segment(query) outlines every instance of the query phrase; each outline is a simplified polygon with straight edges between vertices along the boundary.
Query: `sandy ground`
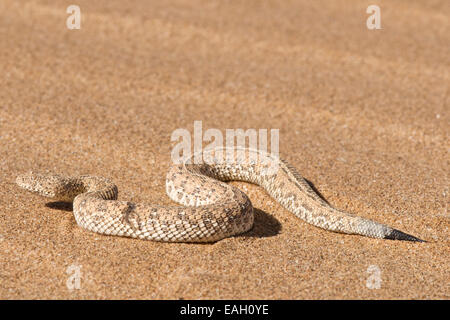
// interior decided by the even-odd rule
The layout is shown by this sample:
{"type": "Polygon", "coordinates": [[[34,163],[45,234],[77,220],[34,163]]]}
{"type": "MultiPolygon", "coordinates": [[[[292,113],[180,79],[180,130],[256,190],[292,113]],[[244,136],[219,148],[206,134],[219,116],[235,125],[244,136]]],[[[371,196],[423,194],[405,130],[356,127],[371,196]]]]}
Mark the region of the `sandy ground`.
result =
{"type": "Polygon", "coordinates": [[[0,1],[0,298],[52,298],[241,299],[349,299],[450,298],[449,201],[449,169],[450,1],[384,1],[219,1],[203,0],[155,1],[0,1]],[[165,174],[171,160],[171,132],[180,127],[192,132],[194,120],[201,120],[204,128],[280,129],[280,153],[300,170],[333,206],[388,224],[428,241],[424,244],[373,239],[327,232],[302,222],[273,202],[258,186],[232,182],[246,191],[257,209],[255,227],[250,233],[209,244],[170,244],[98,235],[78,228],[69,207],[47,204],[47,200],[21,190],[14,183],[16,175],[30,169],[71,174],[88,173],[110,177],[120,188],[119,199],[164,204],[172,204],[165,194],[165,174]],[[382,30],[367,30],[367,5],[375,3],[380,4],[382,30]],[[72,3],[81,6],[81,30],[68,30],[66,7],[72,3]]]}

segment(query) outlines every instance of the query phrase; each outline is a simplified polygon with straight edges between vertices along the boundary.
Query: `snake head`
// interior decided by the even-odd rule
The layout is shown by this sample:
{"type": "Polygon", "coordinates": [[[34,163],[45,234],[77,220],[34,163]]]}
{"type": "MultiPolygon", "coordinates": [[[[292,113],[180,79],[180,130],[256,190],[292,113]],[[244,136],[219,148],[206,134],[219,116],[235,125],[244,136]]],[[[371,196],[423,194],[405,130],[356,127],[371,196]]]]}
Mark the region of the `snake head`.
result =
{"type": "Polygon", "coordinates": [[[30,171],[30,172],[20,175],[16,179],[16,184],[22,188],[45,197],[51,198],[55,200],[62,201],[72,201],[74,197],[67,197],[67,179],[61,176],[53,174],[41,174],[30,171]]]}

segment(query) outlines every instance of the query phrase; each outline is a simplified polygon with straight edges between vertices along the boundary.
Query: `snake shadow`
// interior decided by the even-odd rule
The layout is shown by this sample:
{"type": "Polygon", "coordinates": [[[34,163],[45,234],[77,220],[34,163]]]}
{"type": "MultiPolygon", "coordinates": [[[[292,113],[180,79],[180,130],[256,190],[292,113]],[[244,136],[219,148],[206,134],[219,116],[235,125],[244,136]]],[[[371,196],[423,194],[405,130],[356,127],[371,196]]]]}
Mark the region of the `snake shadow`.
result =
{"type": "Polygon", "coordinates": [[[49,202],[44,205],[47,207],[53,209],[61,210],[66,211],[73,211],[73,205],[71,202],[55,201],[53,202],[49,202]]]}
{"type": "Polygon", "coordinates": [[[240,235],[235,236],[238,237],[251,237],[260,238],[271,237],[275,236],[279,234],[282,228],[281,224],[276,218],[264,211],[256,208],[253,209],[254,215],[254,224],[252,229],[240,235]]]}
{"type": "Polygon", "coordinates": [[[317,189],[312,182],[306,179],[304,179],[317,195],[329,205],[331,205],[317,189]]]}

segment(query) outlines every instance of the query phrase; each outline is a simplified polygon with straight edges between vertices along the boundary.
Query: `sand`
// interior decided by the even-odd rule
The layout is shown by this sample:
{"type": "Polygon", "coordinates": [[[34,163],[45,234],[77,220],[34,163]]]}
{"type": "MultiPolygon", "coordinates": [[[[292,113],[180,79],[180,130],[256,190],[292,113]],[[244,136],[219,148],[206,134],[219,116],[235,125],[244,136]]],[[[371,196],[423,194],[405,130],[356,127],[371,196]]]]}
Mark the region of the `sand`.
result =
{"type": "Polygon", "coordinates": [[[66,25],[68,2],[1,0],[0,7],[0,289],[0,299],[410,299],[450,299],[449,200],[449,171],[450,3],[446,1],[345,1],[216,1],[204,0],[154,1],[75,1],[81,8],[81,30],[69,30],[66,25]],[[119,199],[171,205],[165,193],[165,175],[171,160],[171,134],[179,127],[192,131],[195,120],[202,121],[203,129],[279,129],[279,152],[301,172],[333,206],[379,221],[428,241],[421,243],[380,240],[328,232],[304,223],[272,201],[259,187],[244,183],[232,182],[247,192],[256,210],[255,227],[250,233],[209,244],[171,244],[97,235],[77,226],[69,206],[48,203],[46,199],[20,190],[14,183],[16,175],[30,169],[71,174],[93,174],[109,177],[119,185],[119,199]],[[367,6],[376,2],[381,8],[381,31],[366,28],[367,6]]]}

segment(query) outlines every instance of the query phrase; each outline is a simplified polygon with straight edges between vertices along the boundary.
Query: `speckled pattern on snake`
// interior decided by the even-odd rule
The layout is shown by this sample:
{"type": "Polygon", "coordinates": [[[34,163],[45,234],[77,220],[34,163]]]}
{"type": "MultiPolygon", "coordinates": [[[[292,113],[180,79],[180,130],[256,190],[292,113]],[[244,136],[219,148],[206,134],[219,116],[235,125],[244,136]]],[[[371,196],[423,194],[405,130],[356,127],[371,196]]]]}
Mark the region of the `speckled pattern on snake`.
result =
{"type": "Polygon", "coordinates": [[[41,174],[30,172],[17,177],[16,182],[22,188],[59,201],[73,201],[73,211],[77,224],[88,230],[102,234],[168,242],[212,242],[248,231],[252,228],[254,219],[252,202],[241,190],[224,182],[234,180],[245,181],[259,185],[275,200],[300,219],[317,227],[336,232],[361,235],[374,238],[398,240],[418,241],[422,240],[377,222],[354,215],[332,207],[317,194],[297,171],[284,160],[259,150],[236,148],[220,148],[202,151],[202,161],[192,161],[192,157],[187,159],[181,164],[173,164],[166,175],[166,191],[169,197],[183,206],[161,206],[143,203],[134,203],[117,200],[118,190],[115,184],[106,178],[87,175],[72,177],[53,174],[41,174]],[[230,159],[221,157],[230,154],[230,159]]]}

